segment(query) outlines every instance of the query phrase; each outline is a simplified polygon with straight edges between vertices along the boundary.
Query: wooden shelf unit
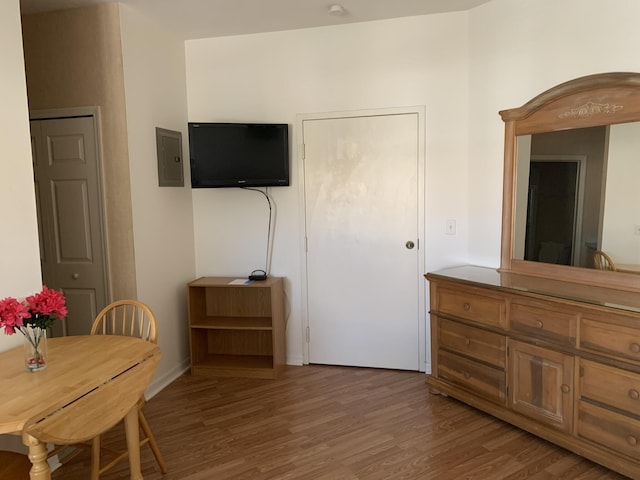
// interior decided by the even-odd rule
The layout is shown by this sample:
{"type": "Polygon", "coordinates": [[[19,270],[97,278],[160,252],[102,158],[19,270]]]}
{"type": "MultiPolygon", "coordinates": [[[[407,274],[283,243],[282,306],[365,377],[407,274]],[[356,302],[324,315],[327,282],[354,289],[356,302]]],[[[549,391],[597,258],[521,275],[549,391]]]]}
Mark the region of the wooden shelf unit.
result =
{"type": "Polygon", "coordinates": [[[249,284],[230,284],[236,277],[202,277],[187,284],[191,373],[197,375],[276,378],[286,366],[286,356],[283,279],[279,277],[271,277],[266,280],[249,284]]]}

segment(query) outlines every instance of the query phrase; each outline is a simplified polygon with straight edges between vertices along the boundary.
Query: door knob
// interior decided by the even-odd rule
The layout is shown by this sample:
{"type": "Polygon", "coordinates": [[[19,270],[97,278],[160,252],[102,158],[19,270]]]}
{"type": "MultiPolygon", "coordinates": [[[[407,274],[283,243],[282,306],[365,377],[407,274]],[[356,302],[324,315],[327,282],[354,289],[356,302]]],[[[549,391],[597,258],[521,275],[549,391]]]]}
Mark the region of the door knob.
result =
{"type": "Polygon", "coordinates": [[[415,245],[413,241],[407,241],[405,245],[407,249],[413,249],[415,245]]]}
{"type": "Polygon", "coordinates": [[[77,280],[78,279],[80,275],[77,273],[73,273],[72,275],[72,279],[75,280],[77,280]]]}

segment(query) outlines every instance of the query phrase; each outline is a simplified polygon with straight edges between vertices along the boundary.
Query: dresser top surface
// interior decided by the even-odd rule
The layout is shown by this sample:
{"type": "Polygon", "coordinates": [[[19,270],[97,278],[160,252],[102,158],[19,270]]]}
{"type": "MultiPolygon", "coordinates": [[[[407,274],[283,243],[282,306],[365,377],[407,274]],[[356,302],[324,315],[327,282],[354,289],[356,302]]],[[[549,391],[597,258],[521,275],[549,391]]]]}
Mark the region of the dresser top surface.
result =
{"type": "Polygon", "coordinates": [[[640,294],[610,288],[598,287],[551,279],[500,272],[494,268],[469,265],[462,265],[427,273],[425,277],[429,280],[453,280],[467,284],[492,288],[492,289],[545,296],[612,308],[632,312],[640,312],[640,294]]]}

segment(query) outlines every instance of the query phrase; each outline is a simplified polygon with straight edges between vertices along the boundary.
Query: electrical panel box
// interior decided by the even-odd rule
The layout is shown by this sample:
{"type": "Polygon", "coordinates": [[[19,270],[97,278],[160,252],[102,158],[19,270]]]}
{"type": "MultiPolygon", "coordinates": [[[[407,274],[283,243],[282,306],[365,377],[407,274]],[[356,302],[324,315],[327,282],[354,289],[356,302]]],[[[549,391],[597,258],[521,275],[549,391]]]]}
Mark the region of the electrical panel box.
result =
{"type": "Polygon", "coordinates": [[[178,131],[174,131],[156,127],[156,144],[157,148],[158,180],[159,186],[184,186],[184,165],[182,151],[182,134],[178,131]]]}

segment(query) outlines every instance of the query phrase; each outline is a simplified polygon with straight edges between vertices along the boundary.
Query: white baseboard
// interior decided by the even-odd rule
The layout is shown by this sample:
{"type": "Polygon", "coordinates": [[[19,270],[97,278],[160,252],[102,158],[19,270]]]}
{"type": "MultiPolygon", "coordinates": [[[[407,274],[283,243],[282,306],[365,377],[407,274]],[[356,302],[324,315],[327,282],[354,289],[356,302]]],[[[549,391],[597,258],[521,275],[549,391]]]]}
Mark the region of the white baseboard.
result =
{"type": "Polygon", "coordinates": [[[145,398],[150,399],[152,398],[170,384],[190,369],[190,362],[189,358],[186,358],[178,365],[162,376],[153,380],[145,392],[145,398]]]}
{"type": "Polygon", "coordinates": [[[302,366],[303,364],[303,357],[298,355],[294,356],[287,356],[286,364],[288,365],[297,366],[302,366]]]}

